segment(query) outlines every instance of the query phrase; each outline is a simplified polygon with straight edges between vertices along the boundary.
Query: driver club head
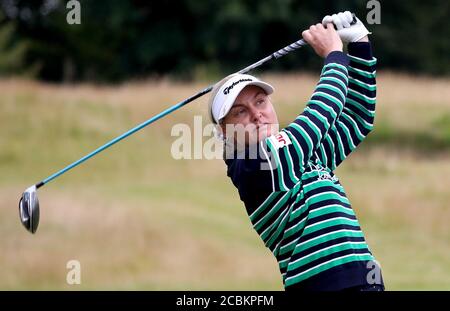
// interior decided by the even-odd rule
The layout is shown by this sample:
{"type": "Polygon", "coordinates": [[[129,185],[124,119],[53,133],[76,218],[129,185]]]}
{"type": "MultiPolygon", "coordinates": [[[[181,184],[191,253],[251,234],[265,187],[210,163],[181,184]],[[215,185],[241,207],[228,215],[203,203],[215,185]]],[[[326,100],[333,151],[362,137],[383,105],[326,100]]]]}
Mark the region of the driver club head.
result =
{"type": "Polygon", "coordinates": [[[33,234],[36,232],[39,222],[39,203],[37,195],[37,190],[35,185],[25,190],[19,202],[19,213],[20,219],[22,223],[27,230],[33,234]]]}

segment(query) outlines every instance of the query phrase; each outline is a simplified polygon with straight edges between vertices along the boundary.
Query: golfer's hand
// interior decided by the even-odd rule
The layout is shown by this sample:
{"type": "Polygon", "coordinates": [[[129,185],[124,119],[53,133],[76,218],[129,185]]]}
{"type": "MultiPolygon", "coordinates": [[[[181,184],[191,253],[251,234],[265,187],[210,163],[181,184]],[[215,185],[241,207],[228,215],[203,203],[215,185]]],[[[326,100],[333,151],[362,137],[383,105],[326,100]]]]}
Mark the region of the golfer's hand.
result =
{"type": "Polygon", "coordinates": [[[355,15],[356,23],[353,25],[351,24],[353,20],[353,16],[351,12],[347,11],[325,16],[322,21],[322,24],[325,25],[329,23],[333,23],[336,27],[339,35],[342,41],[346,43],[353,42],[369,42],[367,34],[371,34],[370,33],[363,23],[355,15]]]}
{"type": "Polygon", "coordinates": [[[306,42],[310,45],[319,56],[326,58],[328,54],[334,51],[343,51],[343,44],[338,34],[334,28],[333,24],[330,23],[324,26],[320,24],[313,25],[307,30],[303,31],[302,36],[306,42]]]}

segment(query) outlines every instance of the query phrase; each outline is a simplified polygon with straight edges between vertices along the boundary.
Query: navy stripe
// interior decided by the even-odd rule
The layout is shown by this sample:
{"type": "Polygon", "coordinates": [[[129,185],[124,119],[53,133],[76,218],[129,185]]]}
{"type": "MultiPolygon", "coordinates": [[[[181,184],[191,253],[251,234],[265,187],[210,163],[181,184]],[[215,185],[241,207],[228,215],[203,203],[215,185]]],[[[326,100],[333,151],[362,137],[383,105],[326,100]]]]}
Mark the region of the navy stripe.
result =
{"type": "MultiPolygon", "coordinates": [[[[364,237],[358,237],[344,236],[346,237],[342,237],[324,242],[311,247],[295,254],[295,258],[301,258],[320,250],[329,247],[342,243],[349,242],[365,242],[365,241],[364,237]]],[[[290,260],[295,260],[294,257],[290,260]]]]}
{"type": "Polygon", "coordinates": [[[313,232],[305,235],[302,235],[297,243],[298,244],[299,244],[306,241],[324,234],[330,233],[334,231],[343,230],[361,230],[359,226],[350,225],[344,224],[337,224],[339,225],[330,226],[313,232]]]}
{"type": "MultiPolygon", "coordinates": [[[[361,249],[350,249],[342,251],[337,252],[320,258],[297,268],[289,271],[289,275],[294,275],[298,273],[300,273],[310,268],[312,268],[318,265],[333,259],[343,256],[353,254],[360,254],[369,253],[369,251],[366,247],[361,249]]],[[[295,260],[293,258],[291,262],[295,260]]],[[[294,254],[293,257],[295,256],[294,254]]]]}

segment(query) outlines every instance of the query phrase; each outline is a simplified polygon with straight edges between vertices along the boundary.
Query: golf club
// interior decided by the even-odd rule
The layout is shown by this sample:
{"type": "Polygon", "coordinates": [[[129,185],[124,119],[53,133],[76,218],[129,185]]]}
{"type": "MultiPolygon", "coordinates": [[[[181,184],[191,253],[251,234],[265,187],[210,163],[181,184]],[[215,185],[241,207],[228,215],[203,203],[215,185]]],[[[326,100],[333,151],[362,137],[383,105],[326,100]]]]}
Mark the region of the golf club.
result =
{"type": "MultiPolygon", "coordinates": [[[[36,184],[26,189],[21,196],[19,203],[19,213],[21,222],[28,231],[34,234],[38,227],[40,215],[38,198],[36,190],[73,168],[120,141],[145,127],[163,117],[182,107],[200,97],[210,92],[213,89],[214,83],[194,95],[170,107],[117,137],[76,161],[36,184]]],[[[271,60],[277,59],[307,44],[303,39],[301,39],[287,46],[252,64],[237,72],[243,74],[254,69],[271,60]]],[[[356,18],[353,14],[353,20],[351,24],[356,23],[356,18]]]]}

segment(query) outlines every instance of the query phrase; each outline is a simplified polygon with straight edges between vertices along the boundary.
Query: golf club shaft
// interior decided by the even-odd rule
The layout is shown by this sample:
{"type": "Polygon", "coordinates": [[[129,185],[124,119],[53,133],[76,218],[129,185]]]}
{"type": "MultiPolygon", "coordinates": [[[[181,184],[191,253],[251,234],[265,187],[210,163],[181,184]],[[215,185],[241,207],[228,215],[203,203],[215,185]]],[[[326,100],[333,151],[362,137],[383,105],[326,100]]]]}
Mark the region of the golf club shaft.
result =
{"type": "MultiPolygon", "coordinates": [[[[133,128],[117,137],[71,164],[36,184],[36,188],[39,188],[71,169],[75,167],[104,150],[145,127],[163,117],[175,111],[198,98],[210,92],[215,84],[213,84],[202,90],[196,94],[170,107],[133,128]]],[[[304,40],[301,39],[277,51],[255,63],[237,72],[242,74],[246,73],[254,69],[271,60],[279,58],[307,44],[304,40]]]]}

